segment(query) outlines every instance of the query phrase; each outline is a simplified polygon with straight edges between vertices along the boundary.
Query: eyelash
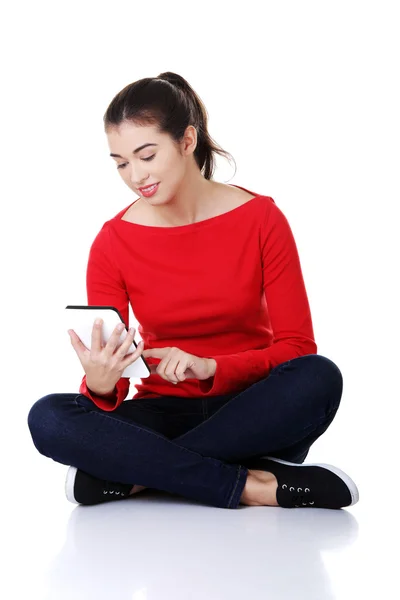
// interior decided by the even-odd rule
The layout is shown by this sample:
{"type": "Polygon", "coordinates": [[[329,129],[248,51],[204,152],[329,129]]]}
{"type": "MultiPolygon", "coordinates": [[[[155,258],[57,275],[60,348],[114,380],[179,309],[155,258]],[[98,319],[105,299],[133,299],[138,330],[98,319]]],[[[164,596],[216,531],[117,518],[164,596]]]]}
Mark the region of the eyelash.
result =
{"type": "MultiPolygon", "coordinates": [[[[153,156],[146,158],[140,160],[143,160],[147,162],[147,161],[151,161],[155,156],[156,155],[151,155],[153,156]]],[[[127,163],[123,163],[123,164],[117,166],[118,169],[124,168],[125,167],[127,163]]]]}

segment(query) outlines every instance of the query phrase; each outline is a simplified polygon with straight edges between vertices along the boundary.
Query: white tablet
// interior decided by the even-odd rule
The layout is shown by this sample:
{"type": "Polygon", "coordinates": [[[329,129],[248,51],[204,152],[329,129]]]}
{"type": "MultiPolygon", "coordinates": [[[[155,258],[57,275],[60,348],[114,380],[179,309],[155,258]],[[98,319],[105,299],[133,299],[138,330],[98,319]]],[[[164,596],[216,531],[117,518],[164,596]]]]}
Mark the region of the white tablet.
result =
{"type": "MultiPolygon", "coordinates": [[[[65,330],[71,329],[75,332],[86,347],[90,350],[91,346],[92,332],[96,318],[100,318],[103,320],[101,341],[103,346],[107,343],[111,336],[116,326],[121,322],[125,325],[125,330],[122,331],[117,347],[118,349],[126,338],[128,331],[122,317],[118,310],[112,306],[96,306],[74,305],[67,305],[64,315],[64,320],[65,330]]],[[[147,378],[151,373],[144,357],[141,356],[131,364],[126,367],[122,373],[121,377],[128,377],[147,378]]],[[[128,349],[126,354],[133,353],[138,346],[134,340],[128,349]]]]}

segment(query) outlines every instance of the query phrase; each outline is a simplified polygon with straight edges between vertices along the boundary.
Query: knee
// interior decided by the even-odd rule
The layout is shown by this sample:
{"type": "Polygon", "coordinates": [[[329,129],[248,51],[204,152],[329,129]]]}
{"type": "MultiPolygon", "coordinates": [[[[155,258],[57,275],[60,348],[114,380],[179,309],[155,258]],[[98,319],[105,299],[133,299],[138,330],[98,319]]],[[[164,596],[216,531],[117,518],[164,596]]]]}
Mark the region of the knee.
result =
{"type": "Polygon", "coordinates": [[[309,377],[315,387],[318,396],[322,395],[326,401],[328,411],[332,412],[337,410],[340,404],[343,390],[343,376],[338,366],[330,359],[324,356],[317,354],[300,357],[308,364],[309,370],[309,377]]]}
{"type": "Polygon", "coordinates": [[[48,455],[48,446],[59,434],[59,426],[60,422],[59,409],[59,402],[57,402],[58,394],[50,394],[41,398],[35,402],[29,411],[27,421],[28,425],[34,444],[40,453],[48,455]]]}

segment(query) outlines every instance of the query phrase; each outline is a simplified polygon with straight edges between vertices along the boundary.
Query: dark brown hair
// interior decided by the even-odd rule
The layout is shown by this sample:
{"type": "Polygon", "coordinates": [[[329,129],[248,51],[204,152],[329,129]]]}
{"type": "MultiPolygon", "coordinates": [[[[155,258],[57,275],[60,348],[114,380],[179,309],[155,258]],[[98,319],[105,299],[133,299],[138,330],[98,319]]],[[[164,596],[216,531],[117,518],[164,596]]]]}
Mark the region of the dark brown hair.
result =
{"type": "Polygon", "coordinates": [[[211,179],[214,173],[215,165],[214,152],[228,158],[233,156],[225,151],[212,139],[207,130],[208,114],[203,102],[198,95],[184,78],[174,72],[163,72],[155,78],[144,78],[128,85],[119,92],[113,99],[107,109],[103,119],[106,133],[111,126],[117,126],[126,121],[139,125],[155,125],[160,133],[168,133],[176,144],[182,141],[185,130],[190,124],[197,129],[197,145],[193,155],[197,164],[205,179],[211,179]]]}

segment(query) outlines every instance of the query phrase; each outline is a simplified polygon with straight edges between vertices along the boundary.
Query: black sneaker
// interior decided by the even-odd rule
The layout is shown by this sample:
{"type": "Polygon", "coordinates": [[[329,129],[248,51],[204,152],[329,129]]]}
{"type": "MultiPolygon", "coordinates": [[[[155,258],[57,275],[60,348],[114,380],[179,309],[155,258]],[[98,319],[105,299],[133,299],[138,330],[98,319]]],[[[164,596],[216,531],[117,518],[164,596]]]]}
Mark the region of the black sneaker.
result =
{"type": "Polygon", "coordinates": [[[66,496],[69,501],[78,504],[91,505],[114,500],[123,499],[129,497],[129,493],[134,485],[108,481],[96,478],[89,474],[75,467],[70,466],[67,473],[65,487],[66,496]]]}
{"type": "Polygon", "coordinates": [[[276,477],[278,485],[276,495],[276,500],[281,507],[290,508],[301,508],[308,507],[338,509],[356,504],[359,499],[359,493],[356,485],[350,477],[335,466],[324,464],[298,464],[267,456],[244,461],[247,468],[254,470],[260,470],[272,472],[276,477]]]}

